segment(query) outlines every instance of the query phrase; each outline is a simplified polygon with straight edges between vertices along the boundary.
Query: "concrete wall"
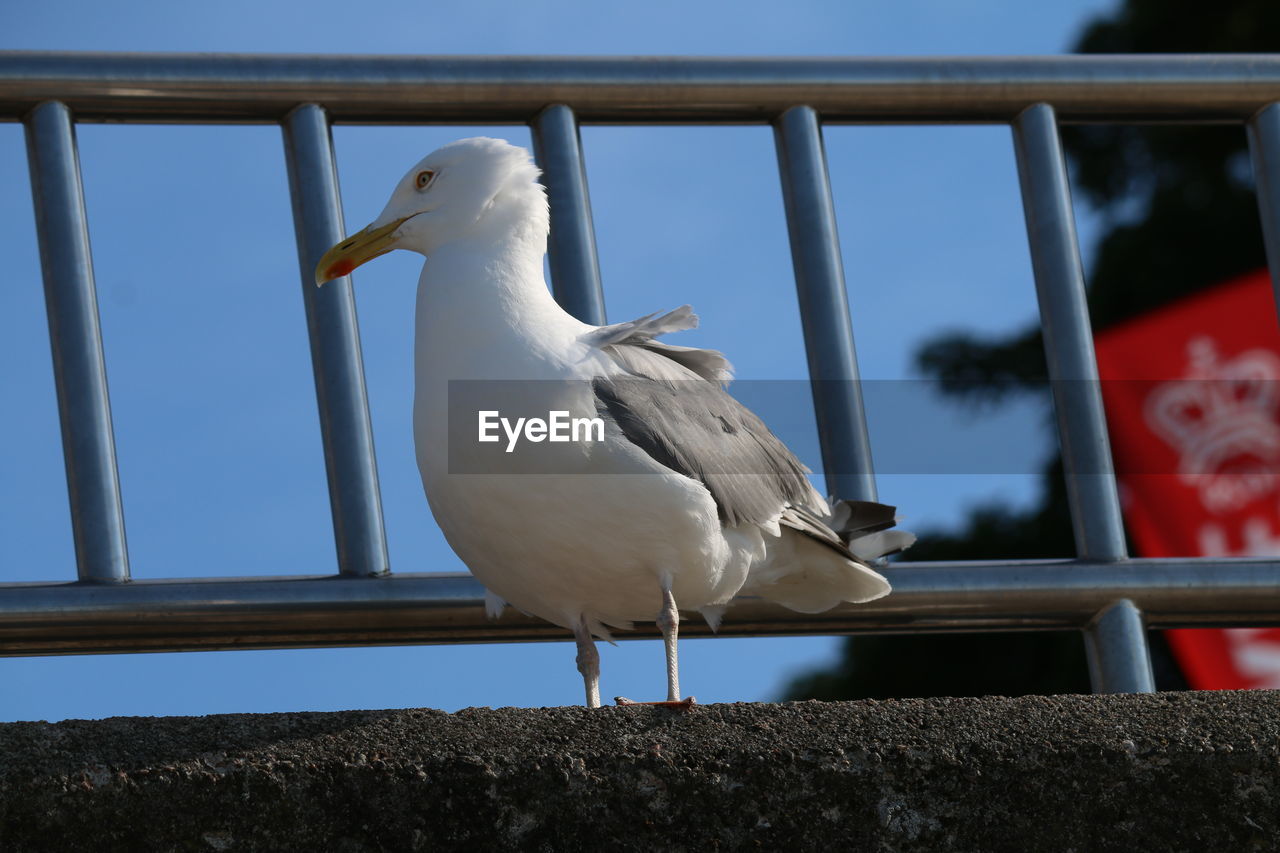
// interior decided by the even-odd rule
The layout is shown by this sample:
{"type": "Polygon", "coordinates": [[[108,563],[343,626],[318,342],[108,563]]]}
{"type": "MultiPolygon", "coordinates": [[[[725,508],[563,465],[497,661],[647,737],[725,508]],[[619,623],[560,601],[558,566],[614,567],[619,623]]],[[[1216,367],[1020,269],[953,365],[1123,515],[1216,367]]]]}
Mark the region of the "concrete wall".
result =
{"type": "Polygon", "coordinates": [[[685,713],[649,707],[468,710],[453,714],[420,710],[24,723],[0,725],[0,850],[38,850],[590,850],[845,849],[890,850],[1271,850],[1280,848],[1280,694],[1272,692],[701,706],[685,713]]]}

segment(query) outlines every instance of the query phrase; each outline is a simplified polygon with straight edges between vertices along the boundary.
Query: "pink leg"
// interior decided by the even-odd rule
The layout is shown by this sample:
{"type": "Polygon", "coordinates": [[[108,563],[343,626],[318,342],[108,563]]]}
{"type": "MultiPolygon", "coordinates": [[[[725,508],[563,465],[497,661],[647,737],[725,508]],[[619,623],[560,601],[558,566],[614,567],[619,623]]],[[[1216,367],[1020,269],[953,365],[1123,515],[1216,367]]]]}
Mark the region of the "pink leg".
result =
{"type": "Polygon", "coordinates": [[[657,624],[663,634],[667,673],[668,699],[663,702],[634,702],[623,697],[616,697],[615,702],[621,706],[638,705],[642,704],[684,709],[688,709],[696,701],[691,697],[681,700],[680,695],[677,648],[679,614],[674,597],[668,585],[664,585],[663,594],[663,606],[657,617],[657,624]]]}
{"type": "Polygon", "coordinates": [[[586,703],[589,708],[600,708],[599,681],[599,655],[589,630],[585,624],[585,620],[580,620],[573,630],[577,644],[577,652],[576,661],[578,670],[583,676],[586,695],[586,703]]]}
{"type": "Polygon", "coordinates": [[[679,613],[671,590],[664,586],[663,595],[663,607],[660,611],[656,621],[663,635],[666,663],[668,695],[667,701],[674,703],[680,701],[677,643],[679,624],[679,613]]]}

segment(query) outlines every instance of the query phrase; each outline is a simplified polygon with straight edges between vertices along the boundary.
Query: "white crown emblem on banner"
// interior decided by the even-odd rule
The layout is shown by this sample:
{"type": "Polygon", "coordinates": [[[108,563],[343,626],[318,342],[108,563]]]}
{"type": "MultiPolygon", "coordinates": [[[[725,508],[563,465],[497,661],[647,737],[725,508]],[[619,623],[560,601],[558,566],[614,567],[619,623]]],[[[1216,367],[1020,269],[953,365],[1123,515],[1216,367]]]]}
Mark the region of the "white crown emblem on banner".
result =
{"type": "Polygon", "coordinates": [[[1184,378],[1158,384],[1147,396],[1144,407],[1147,424],[1180,454],[1179,478],[1198,489],[1203,506],[1217,513],[1235,508],[1277,489],[1280,460],[1280,357],[1266,349],[1251,349],[1225,361],[1220,360],[1214,341],[1206,335],[1192,339],[1188,345],[1189,367],[1184,378]]]}

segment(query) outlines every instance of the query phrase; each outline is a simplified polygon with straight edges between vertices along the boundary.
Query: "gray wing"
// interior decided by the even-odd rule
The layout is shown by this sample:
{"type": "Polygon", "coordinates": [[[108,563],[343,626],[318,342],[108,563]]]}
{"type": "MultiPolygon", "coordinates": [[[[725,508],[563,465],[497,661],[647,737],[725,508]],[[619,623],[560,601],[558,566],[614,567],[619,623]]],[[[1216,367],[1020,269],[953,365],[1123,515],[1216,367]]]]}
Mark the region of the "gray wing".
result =
{"type": "Polygon", "coordinates": [[[803,508],[812,518],[825,513],[825,504],[806,478],[808,470],[756,416],[725,391],[722,384],[731,376],[731,366],[720,352],[660,344],[652,338],[664,332],[692,328],[698,320],[687,306],[661,316],[652,315],[633,322],[604,327],[590,332],[585,340],[611,357],[627,374],[619,377],[599,377],[592,382],[599,414],[615,423],[625,437],[660,464],[705,484],[716,502],[720,518],[729,525],[772,522],[788,506],[803,508]]]}

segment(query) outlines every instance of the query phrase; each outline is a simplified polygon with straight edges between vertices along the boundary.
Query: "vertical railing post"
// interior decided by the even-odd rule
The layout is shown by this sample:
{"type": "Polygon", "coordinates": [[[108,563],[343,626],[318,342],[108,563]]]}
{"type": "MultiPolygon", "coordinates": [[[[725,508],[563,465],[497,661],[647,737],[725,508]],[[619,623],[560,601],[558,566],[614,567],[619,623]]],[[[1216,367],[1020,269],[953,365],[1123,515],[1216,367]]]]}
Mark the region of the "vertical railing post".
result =
{"type": "Polygon", "coordinates": [[[37,105],[24,120],[56,385],[78,575],[81,581],[120,582],[129,580],[129,567],[116,455],[87,222],[73,117],[65,104],[52,101],[37,105]]]}
{"type": "Polygon", "coordinates": [[[838,234],[819,119],[812,107],[796,106],[782,113],[773,124],[797,289],[828,493],[839,498],[875,501],[877,493],[841,257],[838,234]]]}
{"type": "Polygon", "coordinates": [[[572,108],[557,103],[542,110],[532,122],[532,136],[536,160],[542,170],[550,204],[551,222],[548,251],[552,291],[559,304],[569,313],[585,323],[604,325],[606,317],[586,174],[578,124],[572,108]]]}
{"type": "Polygon", "coordinates": [[[1280,308],[1280,103],[1272,103],[1255,114],[1248,123],[1247,127],[1265,247],[1278,308],[1280,308]]]}
{"type": "Polygon", "coordinates": [[[294,109],[282,123],[301,274],[340,572],[348,576],[380,575],[390,570],[354,298],[349,275],[316,288],[313,270],[325,251],[344,236],[335,157],[327,115],[323,109],[311,103],[294,109]]]}
{"type": "Polygon", "coordinates": [[[1130,599],[1120,599],[1101,611],[1084,630],[1086,654],[1094,693],[1107,693],[1155,692],[1154,678],[1146,641],[1142,613],[1130,599]]]}
{"type": "MultiPolygon", "coordinates": [[[[1048,367],[1056,413],[1077,554],[1084,560],[1124,560],[1127,554],[1099,382],[1065,161],[1053,108],[1041,102],[1026,109],[1013,122],[1014,141],[1048,367]]],[[[1140,612],[1127,600],[1108,608],[1085,632],[1091,660],[1101,662],[1093,668],[1095,692],[1151,692],[1149,655],[1140,612]]]]}

